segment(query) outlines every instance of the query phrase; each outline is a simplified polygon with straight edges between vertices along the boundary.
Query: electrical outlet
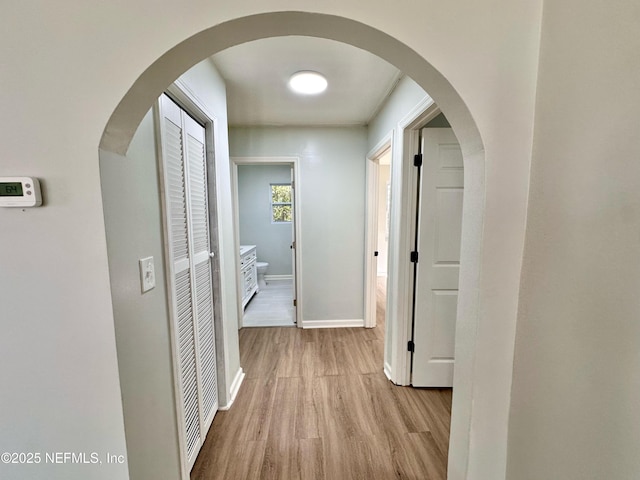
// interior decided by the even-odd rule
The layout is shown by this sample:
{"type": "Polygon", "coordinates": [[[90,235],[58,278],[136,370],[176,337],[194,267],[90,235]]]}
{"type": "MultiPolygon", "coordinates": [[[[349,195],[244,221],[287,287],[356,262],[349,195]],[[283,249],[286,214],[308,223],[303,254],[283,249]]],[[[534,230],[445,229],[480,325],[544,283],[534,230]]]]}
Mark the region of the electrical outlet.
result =
{"type": "Polygon", "coordinates": [[[139,260],[140,276],[142,294],[154,288],[155,286],[155,274],[154,261],[153,257],[148,257],[139,260]]]}

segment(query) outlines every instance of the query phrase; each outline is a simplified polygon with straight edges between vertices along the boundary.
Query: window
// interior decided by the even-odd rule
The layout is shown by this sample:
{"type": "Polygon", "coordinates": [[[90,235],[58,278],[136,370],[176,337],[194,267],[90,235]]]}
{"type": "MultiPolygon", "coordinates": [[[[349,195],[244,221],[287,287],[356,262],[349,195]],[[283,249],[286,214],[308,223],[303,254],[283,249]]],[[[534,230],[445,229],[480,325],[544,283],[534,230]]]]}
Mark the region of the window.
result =
{"type": "Polygon", "coordinates": [[[272,223],[291,223],[292,219],[292,193],[291,184],[271,184],[271,209],[272,223]]]}

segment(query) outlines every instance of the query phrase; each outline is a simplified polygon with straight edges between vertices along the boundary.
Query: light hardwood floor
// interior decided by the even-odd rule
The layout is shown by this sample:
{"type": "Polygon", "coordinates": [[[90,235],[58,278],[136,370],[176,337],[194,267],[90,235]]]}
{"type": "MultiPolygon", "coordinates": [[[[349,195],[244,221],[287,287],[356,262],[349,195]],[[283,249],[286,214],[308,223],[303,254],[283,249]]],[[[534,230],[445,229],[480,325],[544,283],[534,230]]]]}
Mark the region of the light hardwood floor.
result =
{"type": "Polygon", "coordinates": [[[230,411],[218,412],[191,474],[191,480],[243,480],[247,479],[314,480],[386,479],[445,480],[451,404],[451,389],[417,389],[395,386],[387,380],[382,370],[383,358],[384,303],[378,302],[378,327],[371,329],[342,329],[304,330],[296,328],[253,328],[240,330],[241,361],[247,376],[230,411]]]}

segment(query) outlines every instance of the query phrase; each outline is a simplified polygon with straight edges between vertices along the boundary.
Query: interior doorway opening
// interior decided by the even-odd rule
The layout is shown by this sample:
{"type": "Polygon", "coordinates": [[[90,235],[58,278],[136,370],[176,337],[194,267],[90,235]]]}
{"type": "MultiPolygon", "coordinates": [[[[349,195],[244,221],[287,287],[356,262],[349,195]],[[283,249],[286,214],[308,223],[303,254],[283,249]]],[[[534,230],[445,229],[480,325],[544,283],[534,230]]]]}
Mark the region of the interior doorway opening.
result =
{"type": "MultiPolygon", "coordinates": [[[[188,68],[203,59],[230,46],[255,39],[273,36],[302,34],[335,39],[370,51],[394,64],[430,92],[446,112],[459,135],[465,160],[474,162],[471,179],[475,185],[472,196],[465,196],[464,223],[468,232],[481,232],[471,238],[463,253],[468,257],[461,262],[465,265],[464,279],[461,283],[460,291],[465,303],[457,315],[464,321],[457,329],[458,337],[469,349],[463,362],[456,366],[456,382],[459,387],[453,407],[454,428],[451,435],[451,452],[457,471],[466,470],[470,443],[472,400],[478,401],[477,395],[473,397],[475,376],[474,371],[478,322],[477,296],[473,293],[479,289],[480,271],[481,236],[484,211],[484,152],[480,134],[464,101],[449,82],[423,58],[408,46],[388,35],[365,24],[341,17],[300,12],[272,12],[233,20],[200,32],[167,52],[145,71],[121,100],[106,126],[100,146],[103,151],[124,154],[139,123],[153,102],[164,89],[188,68]]],[[[496,382],[497,395],[508,396],[509,378],[507,373],[496,382]]],[[[228,269],[226,255],[236,255],[223,244],[223,266],[228,269]]],[[[492,417],[504,418],[508,413],[493,412],[492,417]]],[[[500,439],[499,451],[506,447],[506,437],[500,439]]],[[[231,337],[226,324],[223,340],[231,337]]],[[[224,361],[230,365],[228,352],[224,351],[224,361]]],[[[230,391],[230,384],[223,384],[222,388],[230,391]]],[[[397,351],[392,355],[399,358],[403,352],[397,351]]],[[[234,347],[223,343],[223,349],[234,347]]],[[[491,345],[483,345],[485,352],[491,345]]]]}
{"type": "Polygon", "coordinates": [[[386,322],[387,304],[387,289],[391,203],[391,170],[392,156],[391,139],[389,135],[383,141],[380,147],[373,150],[367,157],[367,215],[365,265],[365,328],[373,328],[386,322]]]}
{"type": "Polygon", "coordinates": [[[236,251],[239,258],[240,272],[237,279],[238,303],[238,328],[250,327],[303,326],[300,292],[301,288],[301,264],[299,252],[301,245],[299,200],[298,157],[231,157],[231,184],[236,251]]]}

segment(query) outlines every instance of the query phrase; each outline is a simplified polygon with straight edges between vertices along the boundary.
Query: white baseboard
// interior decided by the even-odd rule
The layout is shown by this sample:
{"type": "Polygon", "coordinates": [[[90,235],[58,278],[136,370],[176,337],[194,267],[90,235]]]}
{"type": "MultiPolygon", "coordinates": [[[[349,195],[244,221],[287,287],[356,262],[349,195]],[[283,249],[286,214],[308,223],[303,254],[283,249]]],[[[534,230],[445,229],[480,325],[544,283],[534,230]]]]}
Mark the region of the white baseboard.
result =
{"type": "Polygon", "coordinates": [[[391,367],[388,362],[384,362],[384,372],[388,379],[393,382],[391,371],[391,367]]]}
{"type": "Polygon", "coordinates": [[[225,411],[230,409],[235,400],[241,385],[245,377],[245,373],[244,373],[242,368],[239,369],[231,385],[230,390],[230,398],[227,404],[219,407],[219,410],[225,411]]]}
{"type": "Polygon", "coordinates": [[[276,280],[291,280],[293,279],[293,275],[264,275],[265,281],[276,280]]]}
{"type": "Polygon", "coordinates": [[[349,328],[364,327],[364,319],[338,319],[336,320],[304,320],[302,324],[302,328],[306,329],[321,328],[349,328]]]}

